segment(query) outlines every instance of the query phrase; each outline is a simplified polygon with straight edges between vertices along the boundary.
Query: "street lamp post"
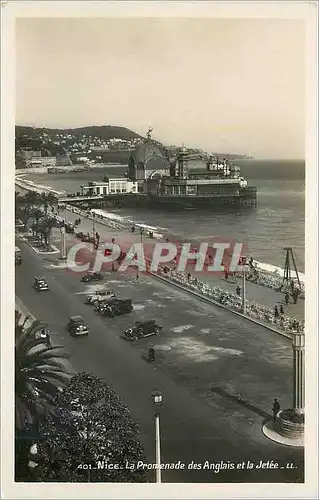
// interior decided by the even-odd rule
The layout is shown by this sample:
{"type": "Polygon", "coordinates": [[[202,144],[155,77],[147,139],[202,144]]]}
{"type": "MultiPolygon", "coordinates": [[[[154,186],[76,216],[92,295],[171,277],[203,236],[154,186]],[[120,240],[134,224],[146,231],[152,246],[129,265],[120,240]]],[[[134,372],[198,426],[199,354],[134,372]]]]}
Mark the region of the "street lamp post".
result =
{"type": "Polygon", "coordinates": [[[66,260],[66,233],[65,228],[63,225],[60,229],[61,233],[61,258],[62,260],[66,260]]]}
{"type": "Polygon", "coordinates": [[[143,238],[144,228],[142,227],[140,227],[140,238],[141,248],[143,243],[143,238]]]}
{"type": "Polygon", "coordinates": [[[155,438],[156,450],[155,448],[156,454],[156,483],[161,483],[161,467],[160,469],[161,461],[160,436],[160,415],[159,410],[161,405],[163,401],[163,396],[161,392],[155,391],[152,393],[152,397],[155,408],[155,438]]]}
{"type": "Polygon", "coordinates": [[[304,333],[297,332],[293,336],[293,402],[293,407],[296,413],[300,414],[304,413],[304,404],[305,394],[304,381],[305,373],[304,360],[305,338],[304,333]]]}
{"type": "Polygon", "coordinates": [[[92,216],[93,220],[92,218],[93,224],[93,233],[95,233],[95,216],[96,216],[95,212],[92,212],[92,216]]]}
{"type": "Polygon", "coordinates": [[[246,312],[246,257],[242,257],[241,259],[242,267],[243,265],[242,282],[242,313],[245,314],[246,312]]]}

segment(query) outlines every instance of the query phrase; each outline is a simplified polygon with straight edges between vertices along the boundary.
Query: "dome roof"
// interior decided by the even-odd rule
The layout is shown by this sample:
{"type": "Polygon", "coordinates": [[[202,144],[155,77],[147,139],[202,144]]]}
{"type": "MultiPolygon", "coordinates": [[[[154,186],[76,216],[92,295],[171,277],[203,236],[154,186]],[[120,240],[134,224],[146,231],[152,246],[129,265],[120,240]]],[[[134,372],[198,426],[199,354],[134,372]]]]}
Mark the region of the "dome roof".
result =
{"type": "Polygon", "coordinates": [[[133,153],[134,158],[136,163],[138,164],[140,163],[144,164],[151,158],[155,156],[163,159],[163,160],[166,164],[166,159],[164,154],[160,147],[155,144],[154,142],[150,141],[146,141],[146,142],[136,148],[136,149],[133,153]]]}

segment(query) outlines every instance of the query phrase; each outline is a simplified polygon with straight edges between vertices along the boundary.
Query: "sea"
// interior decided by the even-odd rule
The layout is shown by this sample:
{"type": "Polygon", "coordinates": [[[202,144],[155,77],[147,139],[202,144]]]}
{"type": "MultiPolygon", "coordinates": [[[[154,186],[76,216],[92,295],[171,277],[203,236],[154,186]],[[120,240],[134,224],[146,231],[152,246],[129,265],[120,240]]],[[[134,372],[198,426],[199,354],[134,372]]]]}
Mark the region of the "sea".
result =
{"type": "MultiPolygon", "coordinates": [[[[241,168],[242,175],[248,180],[248,184],[258,188],[257,209],[241,209],[215,213],[211,211],[191,211],[173,212],[161,210],[123,209],[118,209],[114,211],[119,217],[158,228],[159,232],[167,231],[185,239],[207,241],[211,238],[222,237],[244,244],[248,249],[248,255],[260,262],[271,264],[283,268],[285,263],[285,247],[292,247],[297,267],[300,272],[304,272],[305,260],[305,161],[253,160],[241,160],[236,162],[241,168]]],[[[26,174],[24,178],[59,191],[74,193],[80,190],[80,185],[86,185],[90,181],[101,181],[105,175],[116,176],[123,176],[127,170],[126,166],[109,166],[84,172],[72,172],[60,174],[26,174]]],[[[202,164],[198,163],[197,167],[202,168],[202,164]]]]}

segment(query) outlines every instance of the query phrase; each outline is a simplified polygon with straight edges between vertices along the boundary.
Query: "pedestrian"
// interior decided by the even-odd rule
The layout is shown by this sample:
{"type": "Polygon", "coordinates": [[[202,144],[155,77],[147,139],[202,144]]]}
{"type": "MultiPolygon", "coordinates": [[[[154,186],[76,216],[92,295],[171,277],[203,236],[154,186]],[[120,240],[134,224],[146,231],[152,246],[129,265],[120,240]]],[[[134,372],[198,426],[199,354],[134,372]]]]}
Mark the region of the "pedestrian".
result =
{"type": "Polygon", "coordinates": [[[285,302],[287,306],[289,302],[289,297],[290,297],[288,292],[286,292],[285,295],[285,302]]]}
{"type": "Polygon", "coordinates": [[[112,240],[112,244],[116,243],[115,242],[115,238],[113,236],[112,240]]]}
{"type": "Polygon", "coordinates": [[[278,413],[280,410],[280,404],[278,400],[278,399],[275,398],[274,400],[273,407],[273,419],[276,420],[276,417],[278,413]]]}
{"type": "Polygon", "coordinates": [[[250,257],[249,264],[250,267],[253,267],[253,259],[254,258],[250,257]]]}
{"type": "Polygon", "coordinates": [[[241,293],[241,287],[239,286],[236,287],[236,292],[239,297],[241,293]]]}
{"type": "Polygon", "coordinates": [[[279,313],[277,305],[275,305],[274,310],[274,315],[275,319],[278,319],[279,317],[279,313]]]}
{"type": "Polygon", "coordinates": [[[280,305],[280,315],[284,315],[284,310],[283,305],[280,305]]]}
{"type": "Polygon", "coordinates": [[[46,339],[47,347],[51,347],[52,345],[50,333],[48,330],[46,333],[46,339]]]}
{"type": "Polygon", "coordinates": [[[153,346],[151,345],[149,348],[148,354],[149,360],[149,361],[154,362],[155,360],[155,350],[153,346]]]}
{"type": "Polygon", "coordinates": [[[229,272],[227,268],[226,267],[224,272],[225,278],[226,282],[227,281],[229,276],[229,272]]]}
{"type": "Polygon", "coordinates": [[[131,231],[133,234],[135,231],[135,226],[132,226],[131,231]]]}
{"type": "Polygon", "coordinates": [[[187,275],[187,281],[190,281],[191,277],[191,275],[189,272],[187,275]]]}
{"type": "Polygon", "coordinates": [[[296,304],[297,304],[298,296],[299,294],[297,289],[294,289],[292,293],[293,299],[293,303],[296,304]]]}

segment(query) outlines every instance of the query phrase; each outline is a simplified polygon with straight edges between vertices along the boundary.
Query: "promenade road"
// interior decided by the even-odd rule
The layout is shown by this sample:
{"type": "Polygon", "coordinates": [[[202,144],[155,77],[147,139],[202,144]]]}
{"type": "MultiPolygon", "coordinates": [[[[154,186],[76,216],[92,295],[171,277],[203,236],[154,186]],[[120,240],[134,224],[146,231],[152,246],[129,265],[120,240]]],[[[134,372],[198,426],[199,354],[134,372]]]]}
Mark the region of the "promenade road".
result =
{"type": "MultiPolygon", "coordinates": [[[[246,279],[246,296],[248,301],[254,302],[271,307],[283,305],[285,313],[292,318],[299,320],[304,320],[304,309],[305,301],[300,299],[297,304],[293,304],[292,298],[287,306],[284,300],[284,293],[251,282],[246,279]]],[[[134,235],[130,231],[129,226],[124,229],[112,229],[104,224],[99,223],[97,218],[94,223],[95,230],[101,235],[101,241],[110,241],[114,237],[119,245],[125,248],[129,248],[132,242],[140,242],[141,240],[138,229],[134,235]]],[[[197,273],[193,272],[194,265],[190,264],[187,269],[191,274],[208,283],[236,293],[236,288],[237,284],[242,286],[242,281],[240,278],[237,283],[233,283],[230,278],[227,282],[224,277],[223,273],[205,272],[197,273]]],[[[68,210],[60,210],[60,216],[65,217],[69,221],[73,221],[80,217],[82,221],[78,231],[87,232],[92,232],[93,225],[93,221],[80,216],[68,210]]],[[[145,232],[143,240],[146,251],[151,255],[153,246],[156,241],[148,237],[145,232]]],[[[60,242],[58,237],[57,242],[60,242]]]]}
{"type": "MultiPolygon", "coordinates": [[[[141,437],[150,463],[154,463],[154,413],[150,395],[153,390],[161,390],[164,395],[164,404],[161,412],[162,462],[168,463],[180,460],[187,465],[184,470],[163,471],[163,482],[303,482],[303,450],[280,445],[265,438],[261,431],[263,421],[271,412],[273,398],[277,396],[283,408],[291,405],[292,376],[292,353],[290,341],[244,319],[231,315],[227,311],[201,302],[188,295],[152,278],[143,275],[136,284],[131,277],[109,272],[105,274],[106,284],[124,298],[131,297],[135,307],[132,314],[111,319],[99,317],[90,306],[84,304],[85,294],[97,288],[81,283],[79,275],[69,270],[53,267],[50,258],[38,254],[19,238],[15,242],[22,248],[23,264],[16,269],[16,294],[35,317],[48,323],[54,343],[62,343],[70,352],[72,365],[76,371],[90,372],[108,381],[131,410],[133,419],[140,424],[141,437]],[[121,339],[123,330],[137,321],[153,317],[164,326],[160,337],[152,337],[134,345],[121,339]],[[82,314],[91,331],[87,338],[71,338],[66,329],[68,316],[82,314]],[[256,463],[271,460],[280,464],[278,469],[237,469],[237,464],[249,460],[256,463]],[[34,275],[45,275],[50,286],[49,293],[38,293],[31,288],[34,275]],[[234,463],[235,469],[225,469],[218,473],[203,468],[204,462],[219,463],[223,460],[227,467],[234,463]],[[156,343],[156,361],[153,365],[145,359],[149,344],[156,343]],[[201,465],[201,469],[187,468],[191,463],[201,465]],[[238,393],[242,394],[242,401],[235,400],[238,393]]],[[[150,481],[155,480],[152,472],[150,481]]]]}

